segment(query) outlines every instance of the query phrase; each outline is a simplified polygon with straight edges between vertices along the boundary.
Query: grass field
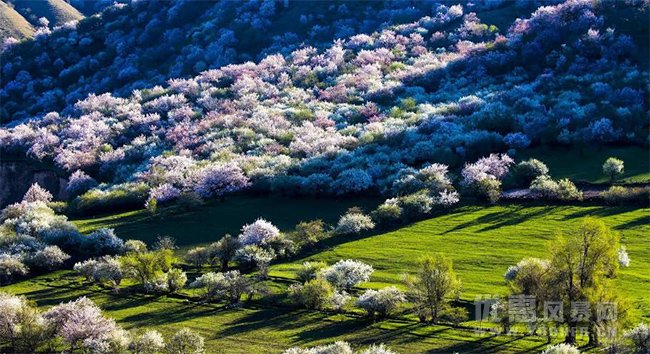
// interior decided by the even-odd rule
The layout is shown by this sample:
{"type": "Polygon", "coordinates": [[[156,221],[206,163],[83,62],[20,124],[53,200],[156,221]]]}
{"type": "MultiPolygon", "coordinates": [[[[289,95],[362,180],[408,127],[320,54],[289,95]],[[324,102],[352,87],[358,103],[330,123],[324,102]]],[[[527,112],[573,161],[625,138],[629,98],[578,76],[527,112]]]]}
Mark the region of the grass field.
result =
{"type": "Polygon", "coordinates": [[[317,260],[332,263],[342,259],[352,258],[361,260],[374,266],[376,270],[366,287],[379,287],[398,283],[401,274],[415,270],[417,260],[427,253],[442,253],[451,258],[463,284],[463,299],[471,301],[478,295],[502,294],[506,291],[503,276],[508,266],[515,264],[524,257],[546,257],[545,249],[555,233],[576,226],[584,216],[593,216],[601,219],[609,226],[621,233],[623,243],[627,248],[632,260],[631,267],[621,270],[616,284],[634,305],[632,313],[635,320],[639,321],[642,317],[650,318],[650,222],[650,209],[642,209],[607,207],[545,206],[529,206],[510,205],[487,207],[462,207],[448,214],[429,219],[392,232],[345,242],[338,240],[339,244],[312,256],[272,267],[271,275],[292,278],[302,262],[317,260]]]}
{"type": "Polygon", "coordinates": [[[39,1],[27,0],[14,0],[13,3],[17,11],[34,26],[38,26],[38,19],[44,17],[48,19],[52,25],[62,25],[69,21],[80,20],[84,18],[84,17],[79,11],[64,0],[43,0],[39,1]]]}
{"type": "Polygon", "coordinates": [[[625,171],[618,181],[625,183],[650,183],[650,150],[643,147],[597,147],[585,146],[582,150],[576,147],[566,148],[560,148],[532,149],[524,151],[515,156],[516,161],[532,158],[536,158],[546,163],[550,170],[550,174],[556,178],[568,178],[576,182],[607,183],[608,179],[602,172],[602,165],[608,157],[615,157],[621,159],[625,162],[625,171]]]}
{"type": "Polygon", "coordinates": [[[14,9],[2,1],[0,1],[0,40],[3,40],[7,38],[12,37],[20,40],[21,39],[32,37],[35,31],[31,24],[20,14],[14,9]]]}
{"type": "MultiPolygon", "coordinates": [[[[587,215],[598,217],[620,233],[632,259],[631,267],[621,271],[615,284],[632,303],[631,320],[635,323],[650,318],[650,241],[649,209],[565,206],[528,206],[507,205],[489,207],[469,206],[410,225],[398,230],[362,238],[334,238],[326,241],[321,252],[272,267],[269,285],[273,295],[265,300],[257,300],[236,309],[227,309],[219,304],[200,304],[181,298],[147,296],[130,293],[128,287],[119,295],[85,282],[70,271],[57,272],[7,286],[3,290],[27,296],[41,306],[46,307],[84,295],[91,297],[111,316],[128,329],[154,327],[168,334],[183,326],[190,327],[205,336],[208,353],[278,353],[291,346],[313,345],[339,340],[347,340],[358,345],[381,341],[402,353],[446,353],[450,352],[511,353],[538,352],[546,346],[541,338],[516,336],[482,337],[467,329],[458,329],[447,326],[428,326],[419,324],[411,315],[373,324],[353,313],[335,315],[292,308],[281,295],[300,264],[306,260],[322,260],[332,263],[342,258],[356,258],[372,264],[376,270],[371,280],[363,287],[380,287],[390,284],[399,285],[399,274],[415,270],[415,260],[426,253],[441,252],[452,258],[465,288],[461,298],[469,307],[477,294],[503,294],[506,290],[502,277],[508,266],[527,256],[545,257],[545,246],[555,231],[569,229],[587,215]]],[[[129,237],[151,240],[165,226],[176,225],[177,233],[188,227],[171,219],[155,221],[150,220],[138,221],[138,213],[129,217],[97,219],[92,224],[87,221],[77,223],[86,228],[113,223],[120,231],[135,230],[129,237]]],[[[192,218],[197,225],[196,230],[209,225],[226,228],[225,224],[232,223],[235,232],[241,221],[226,220],[237,213],[223,215],[225,206],[219,203],[177,218],[192,218]]],[[[279,199],[268,203],[267,209],[251,210],[241,215],[265,215],[275,222],[285,222],[283,229],[290,228],[298,220],[312,216],[302,209],[291,213],[277,205],[288,206],[279,199]]],[[[318,201],[324,208],[308,208],[322,218],[335,220],[339,210],[344,210],[348,206],[318,201]]],[[[242,202],[251,209],[256,204],[242,202]]],[[[193,232],[185,234],[204,237],[193,232]]]]}
{"type": "Polygon", "coordinates": [[[134,238],[153,244],[157,237],[166,235],[174,237],[181,248],[214,242],[227,233],[237,235],[244,224],[250,223],[261,217],[270,221],[283,231],[291,230],[298,222],[320,219],[327,223],[334,224],[347,209],[353,206],[360,206],[370,211],[382,202],[381,198],[372,198],[352,200],[336,199],[317,199],[285,198],[273,196],[233,196],[222,202],[215,201],[188,212],[180,212],[174,209],[164,210],[157,216],[153,216],[145,210],[140,210],[100,217],[74,220],[75,224],[84,232],[103,227],[115,228],[117,235],[124,239],[134,238]]]}

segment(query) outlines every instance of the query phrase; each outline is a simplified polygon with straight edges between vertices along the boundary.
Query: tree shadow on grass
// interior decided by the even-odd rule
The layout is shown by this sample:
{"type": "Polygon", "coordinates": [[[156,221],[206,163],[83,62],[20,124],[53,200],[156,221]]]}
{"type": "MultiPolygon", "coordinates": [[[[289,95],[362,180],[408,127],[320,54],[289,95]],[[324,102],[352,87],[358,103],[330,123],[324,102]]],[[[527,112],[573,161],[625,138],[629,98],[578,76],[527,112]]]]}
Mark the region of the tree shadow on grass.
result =
{"type": "Polygon", "coordinates": [[[225,311],[225,307],[214,307],[201,304],[191,303],[179,303],[174,306],[166,307],[163,310],[143,311],[125,317],[119,322],[128,322],[131,327],[166,325],[185,321],[205,316],[209,316],[221,312],[225,311]]]}
{"type": "Polygon", "coordinates": [[[557,210],[558,206],[548,206],[542,207],[537,210],[528,212],[526,212],[532,208],[522,205],[512,205],[507,206],[507,210],[496,211],[480,216],[474,220],[459,224],[456,226],[442,233],[442,234],[446,234],[462,230],[474,226],[478,226],[484,224],[489,224],[478,230],[478,232],[488,231],[498,229],[503,227],[516,225],[532,219],[537,218],[557,210]]]}
{"type": "MultiPolygon", "coordinates": [[[[300,332],[297,337],[298,337],[301,343],[306,343],[327,338],[333,338],[363,330],[366,327],[371,324],[367,321],[346,317],[346,320],[342,321],[321,321],[319,326],[308,329],[300,332]]],[[[364,336],[364,340],[359,342],[361,344],[369,338],[364,336]]]]}
{"type": "Polygon", "coordinates": [[[646,226],[650,225],[650,218],[649,214],[644,216],[640,217],[621,224],[614,227],[615,230],[626,230],[642,226],[646,226]]]}
{"type": "Polygon", "coordinates": [[[30,291],[23,294],[30,299],[34,299],[39,306],[50,306],[57,305],[62,302],[66,302],[74,300],[83,295],[78,293],[72,293],[69,289],[65,288],[49,287],[47,288],[30,291]]]}
{"type": "Polygon", "coordinates": [[[306,310],[295,310],[268,308],[260,308],[259,310],[255,310],[226,324],[215,334],[215,338],[237,335],[243,333],[258,330],[263,328],[267,328],[275,330],[287,330],[297,328],[301,328],[313,322],[313,318],[309,317],[310,312],[306,310]]]}
{"type": "Polygon", "coordinates": [[[499,222],[495,222],[491,225],[481,228],[478,232],[483,232],[487,231],[494,230],[504,227],[517,225],[530,220],[541,217],[553,211],[557,210],[558,207],[554,206],[546,206],[532,212],[521,212],[528,208],[519,207],[513,212],[502,213],[502,214],[494,220],[499,222]]]}
{"type": "Polygon", "coordinates": [[[585,208],[581,208],[578,210],[565,216],[564,216],[563,220],[569,220],[579,218],[590,217],[606,217],[625,213],[634,210],[633,208],[625,207],[602,207],[592,208],[589,207],[585,208]]]}
{"type": "Polygon", "coordinates": [[[498,353],[503,352],[503,347],[509,344],[524,339],[520,336],[516,337],[511,337],[511,339],[494,343],[495,339],[500,338],[495,336],[485,336],[471,341],[469,337],[465,340],[460,341],[456,344],[442,348],[434,349],[426,352],[429,353],[498,353]]]}

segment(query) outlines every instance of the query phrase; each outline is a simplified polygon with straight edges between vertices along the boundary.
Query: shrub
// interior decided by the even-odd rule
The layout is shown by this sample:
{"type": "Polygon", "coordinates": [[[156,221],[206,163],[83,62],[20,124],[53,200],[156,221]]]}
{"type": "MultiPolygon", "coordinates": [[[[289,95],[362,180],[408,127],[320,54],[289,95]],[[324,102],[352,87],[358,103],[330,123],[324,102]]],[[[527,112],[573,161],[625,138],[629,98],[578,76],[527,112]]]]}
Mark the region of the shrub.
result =
{"type": "Polygon", "coordinates": [[[125,253],[131,253],[133,252],[138,253],[142,253],[147,251],[147,245],[143,242],[139,240],[127,240],[124,244],[124,245],[123,249],[125,253]]]}
{"type": "Polygon", "coordinates": [[[147,198],[149,189],[147,185],[143,183],[125,183],[127,184],[118,185],[105,189],[92,189],[74,199],[71,205],[78,214],[97,214],[101,213],[112,212],[134,208],[141,208],[147,198]]]}
{"type": "Polygon", "coordinates": [[[64,252],[57,246],[46,246],[46,247],[38,251],[28,258],[28,262],[32,267],[39,268],[43,268],[49,270],[53,270],[59,268],[66,260],[70,259],[70,256],[64,252]]]}
{"type": "Polygon", "coordinates": [[[247,267],[256,266],[260,271],[262,277],[266,277],[266,272],[268,271],[268,267],[270,263],[276,256],[274,249],[267,249],[254,245],[247,245],[237,250],[235,254],[235,258],[243,270],[247,267]]]}
{"type": "Polygon", "coordinates": [[[191,249],[186,253],[185,257],[185,261],[191,264],[196,268],[200,268],[210,260],[210,252],[208,248],[204,247],[196,247],[191,249]]]}
{"type": "Polygon", "coordinates": [[[27,275],[29,270],[18,257],[13,256],[6,254],[0,254],[0,283],[6,283],[18,277],[27,275]]]}
{"type": "Polygon", "coordinates": [[[41,187],[38,183],[34,183],[25,194],[22,200],[24,202],[30,203],[40,201],[46,203],[52,202],[53,197],[51,193],[45,189],[41,187]]]}
{"type": "Polygon", "coordinates": [[[169,292],[175,293],[184,288],[187,281],[187,276],[185,272],[178,268],[171,268],[166,274],[167,287],[169,292]]]}
{"type": "Polygon", "coordinates": [[[559,186],[557,182],[547,175],[543,175],[538,177],[533,180],[530,186],[530,190],[544,198],[550,199],[555,198],[558,194],[559,186]]]}
{"type": "Polygon", "coordinates": [[[467,309],[460,307],[453,307],[446,309],[443,313],[443,318],[451,323],[455,326],[457,326],[461,323],[469,319],[469,314],[467,309]]]}
{"type": "Polygon", "coordinates": [[[582,200],[583,196],[582,192],[578,190],[574,183],[567,179],[563,179],[557,182],[550,178],[549,176],[544,175],[536,178],[531,184],[530,188],[532,192],[546,199],[556,199],[564,201],[578,200],[582,200]]]}
{"type": "Polygon", "coordinates": [[[317,278],[310,280],[303,284],[294,284],[289,289],[289,295],[302,305],[309,309],[317,309],[319,310],[325,308],[329,303],[334,293],[333,289],[329,282],[321,278],[317,278]]]}
{"type": "Polygon", "coordinates": [[[579,190],[577,188],[574,183],[567,179],[562,179],[558,181],[558,193],[557,198],[562,201],[583,200],[583,193],[579,190]]]}
{"type": "Polygon", "coordinates": [[[374,270],[371,266],[359,261],[347,259],[349,260],[341,260],[333,265],[322,270],[321,275],[336,288],[349,291],[351,288],[361,283],[369,280],[374,270]]]}
{"type": "Polygon", "coordinates": [[[370,317],[374,317],[376,315],[382,319],[387,317],[390,313],[396,309],[398,305],[406,300],[404,294],[395,287],[387,287],[377,291],[370,289],[366,290],[356,301],[356,305],[366,311],[370,317]]]}
{"type": "Polygon", "coordinates": [[[75,263],[72,269],[80,275],[84,276],[88,281],[93,280],[94,272],[97,264],[97,260],[93,259],[89,259],[82,262],[75,263]]]}
{"type": "Polygon", "coordinates": [[[618,251],[618,260],[620,267],[629,267],[631,260],[628,253],[625,247],[626,246],[621,246],[618,251]]]}
{"type": "Polygon", "coordinates": [[[324,345],[319,346],[305,349],[296,347],[295,348],[291,348],[283,352],[283,354],[353,354],[353,350],[347,342],[343,342],[339,341],[332,344],[324,345]]]}
{"type": "Polygon", "coordinates": [[[304,262],[300,268],[297,273],[298,280],[303,283],[315,279],[321,270],[327,267],[326,263],[322,262],[304,262]]]}
{"type": "Polygon", "coordinates": [[[646,323],[641,323],[634,328],[629,330],[624,333],[623,337],[631,342],[632,347],[631,349],[636,353],[646,353],[650,352],[650,328],[646,323]]]}
{"type": "Polygon", "coordinates": [[[575,346],[568,344],[560,343],[562,344],[557,344],[550,347],[541,353],[544,354],[580,354],[580,352],[575,346]]]}
{"type": "Polygon", "coordinates": [[[601,195],[606,203],[612,205],[632,204],[647,205],[650,201],[650,187],[634,187],[612,186],[607,190],[601,193],[601,195]]]}
{"type": "MultiPolygon", "coordinates": [[[[94,263],[86,264],[84,267],[82,262],[82,268],[85,268],[92,267],[92,277],[94,281],[102,283],[107,282],[116,290],[119,286],[124,276],[121,265],[118,259],[110,256],[103,256],[94,263]]],[[[88,272],[87,270],[83,271],[82,269],[82,273],[88,272]]]]}
{"type": "Polygon", "coordinates": [[[165,344],[163,336],[158,331],[154,330],[147,330],[135,337],[131,344],[131,348],[135,354],[156,354],[160,352],[165,348],[165,344]]]}
{"type": "Polygon", "coordinates": [[[624,163],[623,161],[613,157],[609,157],[604,163],[602,167],[603,173],[609,178],[610,182],[614,182],[617,176],[621,175],[624,171],[624,163]]]}
{"type": "Polygon", "coordinates": [[[116,236],[113,229],[102,228],[91,233],[84,239],[82,246],[87,255],[94,255],[98,256],[110,254],[117,254],[123,251],[124,244],[123,240],[116,236]]]}
{"type": "Polygon", "coordinates": [[[399,204],[398,200],[396,198],[392,198],[387,200],[376,208],[371,214],[372,218],[377,224],[384,225],[388,226],[396,224],[401,220],[403,211],[399,204]]]}
{"type": "Polygon", "coordinates": [[[335,229],[335,233],[341,235],[359,234],[363,231],[370,230],[374,228],[375,224],[369,216],[357,211],[349,212],[341,216],[335,229]]]}
{"type": "Polygon", "coordinates": [[[151,189],[149,193],[148,202],[154,200],[158,203],[164,204],[178,198],[181,194],[181,191],[169,183],[165,183],[161,185],[151,189]]]}
{"type": "Polygon", "coordinates": [[[514,172],[515,179],[516,179],[518,184],[522,186],[528,186],[536,178],[540,176],[547,175],[549,171],[548,167],[542,162],[536,159],[531,158],[531,159],[523,161],[516,165],[514,172]]]}
{"type": "Polygon", "coordinates": [[[333,310],[337,311],[337,312],[342,310],[350,301],[352,297],[349,295],[344,291],[334,291],[330,300],[330,304],[333,310]]]}
{"type": "Polygon", "coordinates": [[[431,196],[429,196],[427,191],[421,191],[416,193],[401,197],[398,199],[401,207],[403,211],[403,216],[408,219],[414,219],[422,216],[429,213],[432,209],[435,201],[431,196]]]}
{"type": "Polygon", "coordinates": [[[165,354],[204,354],[204,341],[203,337],[187,328],[183,328],[174,334],[165,347],[165,354]]]}
{"type": "Polygon", "coordinates": [[[239,167],[231,164],[225,164],[223,165],[215,165],[207,167],[200,172],[197,177],[198,181],[194,191],[202,197],[207,198],[214,196],[221,196],[227,193],[235,192],[249,186],[250,182],[239,167]]]}
{"type": "Polygon", "coordinates": [[[297,223],[294,234],[296,241],[302,243],[309,245],[313,244],[321,240],[325,239],[327,235],[325,231],[325,223],[321,220],[312,220],[314,221],[303,222],[297,223]]]}
{"type": "Polygon", "coordinates": [[[478,196],[483,199],[491,203],[495,203],[499,200],[501,193],[501,181],[495,179],[487,178],[478,182],[476,186],[476,191],[478,196]]]}
{"type": "Polygon", "coordinates": [[[336,180],[332,184],[332,190],[339,195],[351,193],[358,193],[369,189],[372,185],[372,178],[366,171],[359,169],[349,169],[340,173],[336,180]]]}
{"type": "Polygon", "coordinates": [[[241,246],[239,239],[235,238],[228,234],[227,234],[217,242],[210,245],[209,250],[209,256],[214,259],[218,259],[221,265],[222,272],[228,270],[230,261],[235,257],[237,251],[241,246]]]}
{"type": "Polygon", "coordinates": [[[97,186],[97,181],[91,177],[87,175],[83,170],[77,170],[73,172],[69,178],[68,183],[66,189],[67,193],[72,197],[80,195],[97,186]]]}
{"type": "Polygon", "coordinates": [[[190,285],[191,288],[200,288],[204,289],[204,296],[208,299],[223,299],[228,301],[232,304],[237,304],[240,300],[242,295],[250,290],[250,283],[248,279],[240,274],[239,271],[234,270],[223,273],[219,273],[209,272],[194,280],[190,285]]]}
{"type": "Polygon", "coordinates": [[[240,235],[237,237],[242,246],[253,245],[261,246],[270,243],[272,240],[280,235],[279,229],[269,222],[259,217],[254,223],[245,225],[242,227],[240,235]]]}

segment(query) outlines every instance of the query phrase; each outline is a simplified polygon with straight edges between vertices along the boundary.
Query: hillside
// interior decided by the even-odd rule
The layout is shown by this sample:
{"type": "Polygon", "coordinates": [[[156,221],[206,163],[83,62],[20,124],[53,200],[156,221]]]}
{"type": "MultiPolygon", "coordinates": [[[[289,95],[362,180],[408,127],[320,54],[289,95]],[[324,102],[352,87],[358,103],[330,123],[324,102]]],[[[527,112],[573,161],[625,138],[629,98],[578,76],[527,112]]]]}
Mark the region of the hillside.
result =
{"type": "Polygon", "coordinates": [[[3,1],[0,1],[0,40],[4,42],[4,40],[11,37],[19,40],[22,39],[29,38],[34,35],[35,30],[29,22],[17,12],[3,1]]]}
{"type": "Polygon", "coordinates": [[[288,53],[305,43],[318,47],[330,44],[333,39],[345,37],[356,33],[371,32],[385,25],[412,21],[432,11],[434,5],[428,2],[410,1],[405,3],[387,2],[307,2],[299,1],[279,2],[246,1],[204,2],[143,1],[109,6],[98,16],[83,21],[75,28],[61,29],[39,40],[22,44],[2,54],[3,62],[14,63],[3,72],[1,122],[69,107],[89,94],[110,92],[117,96],[127,96],[134,90],[164,83],[166,79],[193,76],[204,70],[264,57],[268,53],[288,53]],[[23,86],[25,77],[15,75],[26,71],[36,84],[24,95],[14,91],[14,86],[23,86]]]}
{"type": "Polygon", "coordinates": [[[86,0],[16,1],[16,10],[0,0],[0,17],[8,32],[31,29],[31,38],[5,40],[0,51],[0,353],[139,354],[411,354],[490,353],[553,354],[650,354],[650,28],[650,0],[601,1],[587,0],[362,0],[356,1],[232,0],[92,1],[86,0]]]}
{"type": "MultiPolygon", "coordinates": [[[[144,203],[145,191],[164,185],[174,191],[193,192],[207,198],[243,189],[307,195],[399,194],[397,185],[431,163],[447,164],[453,171],[489,153],[516,153],[529,147],[544,146],[629,145],[646,145],[648,99],[644,73],[634,61],[636,48],[630,37],[604,27],[603,9],[585,1],[571,1],[517,20],[505,34],[460,6],[440,7],[436,17],[424,17],[412,23],[387,27],[374,33],[351,36],[324,49],[304,47],[285,55],[275,54],[258,61],[207,70],[190,79],[169,79],[167,85],[138,90],[125,99],[108,94],[91,95],[75,104],[74,109],[50,113],[21,124],[0,129],[0,146],[6,151],[53,162],[58,167],[71,172],[82,170],[105,184],[77,199],[77,205],[90,205],[101,195],[123,193],[132,195],[131,204],[144,203]],[[225,186],[206,191],[203,185],[214,178],[228,178],[225,186]]],[[[24,84],[13,81],[6,85],[9,93],[19,93],[24,84]]]]}
{"type": "MultiPolygon", "coordinates": [[[[561,207],[503,205],[488,207],[465,207],[388,233],[374,233],[362,238],[338,238],[325,241],[318,252],[307,257],[274,265],[271,270],[271,277],[266,283],[271,294],[232,308],[222,303],[195,302],[191,288],[182,295],[158,296],[133,293],[133,286],[125,284],[118,294],[105,287],[87,282],[71,271],[62,271],[19,282],[2,289],[13,293],[25,295],[42,309],[82,296],[88,296],[127,329],[155,328],[167,336],[183,326],[205,335],[207,353],[280,353],[291,346],[308,346],[345,340],[357,345],[383,342],[398,353],[537,353],[547,345],[542,337],[514,333],[502,336],[478,335],[473,326],[490,326],[490,323],[469,321],[459,328],[446,324],[435,325],[420,323],[411,315],[404,313],[383,321],[374,322],[349,309],[340,314],[293,307],[282,295],[287,287],[295,282],[296,272],[304,261],[326,261],[331,263],[349,257],[363,260],[377,268],[371,279],[360,289],[396,285],[401,287],[400,276],[405,272],[413,272],[419,256],[432,252],[443,252],[452,258],[463,282],[463,293],[459,303],[469,308],[471,317],[475,315],[473,302],[477,295],[506,293],[503,275],[508,267],[526,256],[545,257],[544,249],[556,230],[574,225],[585,215],[599,216],[611,227],[623,233],[633,260],[633,266],[624,270],[615,284],[632,304],[632,323],[650,316],[648,265],[648,209],[566,206],[561,207]]],[[[123,234],[129,234],[148,241],[154,238],[159,230],[150,228],[151,222],[136,223],[121,229],[123,234]]],[[[584,353],[598,353],[600,349],[586,346],[586,338],[581,337],[579,344],[584,353]]],[[[215,220],[214,214],[196,215],[191,220],[199,222],[215,220]]],[[[279,214],[290,214],[294,208],[304,206],[290,204],[280,208],[279,214]]],[[[266,214],[274,222],[283,222],[281,217],[266,214]]],[[[249,206],[254,209],[258,203],[254,201],[249,206]]],[[[215,231],[213,241],[219,237],[215,231]]]]}
{"type": "Polygon", "coordinates": [[[49,22],[49,26],[60,26],[68,22],[81,20],[84,16],[75,8],[63,0],[44,0],[40,1],[26,0],[6,0],[13,5],[14,9],[18,12],[35,27],[40,27],[39,18],[46,18],[49,22]]]}

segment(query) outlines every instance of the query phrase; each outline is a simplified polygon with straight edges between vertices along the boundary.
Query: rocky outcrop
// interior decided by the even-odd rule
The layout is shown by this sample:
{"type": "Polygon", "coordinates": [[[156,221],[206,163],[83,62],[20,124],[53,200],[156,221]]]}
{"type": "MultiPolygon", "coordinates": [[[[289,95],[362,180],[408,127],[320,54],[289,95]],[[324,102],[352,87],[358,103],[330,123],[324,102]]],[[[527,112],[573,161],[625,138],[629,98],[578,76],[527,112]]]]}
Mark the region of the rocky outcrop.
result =
{"type": "Polygon", "coordinates": [[[33,183],[37,183],[42,187],[50,191],[56,200],[63,200],[67,197],[65,189],[67,184],[67,179],[58,175],[55,170],[49,169],[45,167],[36,165],[26,161],[15,160],[4,161],[0,158],[0,208],[15,202],[20,201],[25,193],[33,183]]]}

